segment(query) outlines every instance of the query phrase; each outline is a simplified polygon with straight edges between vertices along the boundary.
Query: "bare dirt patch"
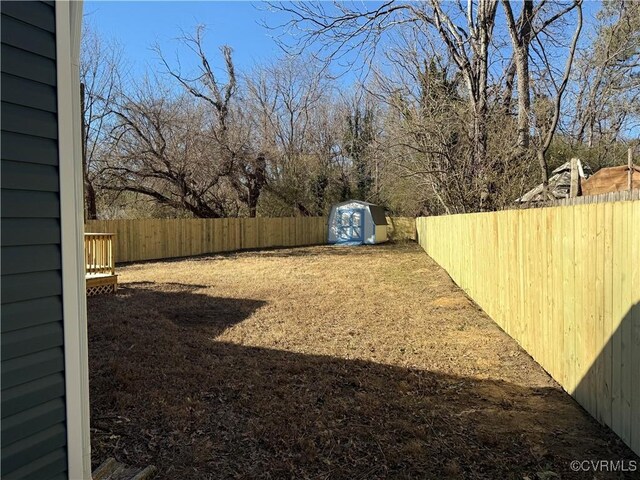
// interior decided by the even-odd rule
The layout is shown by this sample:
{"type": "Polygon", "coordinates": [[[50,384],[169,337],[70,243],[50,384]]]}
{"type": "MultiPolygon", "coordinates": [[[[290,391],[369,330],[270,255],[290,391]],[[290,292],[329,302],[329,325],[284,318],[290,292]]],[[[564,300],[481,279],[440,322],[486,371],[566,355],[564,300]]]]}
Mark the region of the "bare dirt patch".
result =
{"type": "Polygon", "coordinates": [[[430,302],[430,305],[436,307],[456,309],[463,308],[469,306],[469,300],[463,296],[458,295],[456,296],[450,296],[440,297],[430,302]]]}
{"type": "MultiPolygon", "coordinates": [[[[96,465],[110,455],[130,465],[157,465],[161,478],[311,478],[316,479],[437,478],[517,479],[586,478],[572,473],[568,464],[575,459],[637,459],[609,430],[597,424],[521,349],[454,285],[448,276],[413,243],[370,247],[318,247],[243,253],[131,265],[119,269],[122,287],[117,295],[89,298],[90,373],[93,460],[96,465]]],[[[625,478],[620,472],[594,478],[625,478]]]]}

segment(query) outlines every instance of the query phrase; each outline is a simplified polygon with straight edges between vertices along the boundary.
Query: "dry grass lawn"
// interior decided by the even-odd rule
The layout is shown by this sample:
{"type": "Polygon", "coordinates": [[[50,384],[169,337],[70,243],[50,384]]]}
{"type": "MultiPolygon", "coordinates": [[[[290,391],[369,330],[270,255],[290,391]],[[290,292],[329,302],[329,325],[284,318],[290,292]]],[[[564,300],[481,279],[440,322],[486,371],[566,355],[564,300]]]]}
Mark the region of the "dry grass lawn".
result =
{"type": "MultiPolygon", "coordinates": [[[[590,418],[544,371],[453,284],[448,275],[413,243],[367,247],[318,247],[252,252],[130,265],[119,269],[121,288],[117,294],[89,299],[89,317],[93,459],[96,464],[111,456],[131,465],[155,464],[164,479],[251,478],[341,479],[418,478],[524,479],[587,478],[570,472],[569,462],[574,459],[630,459],[637,458],[610,432],[590,418]]],[[[619,473],[595,478],[622,478],[626,474],[619,473]]]]}

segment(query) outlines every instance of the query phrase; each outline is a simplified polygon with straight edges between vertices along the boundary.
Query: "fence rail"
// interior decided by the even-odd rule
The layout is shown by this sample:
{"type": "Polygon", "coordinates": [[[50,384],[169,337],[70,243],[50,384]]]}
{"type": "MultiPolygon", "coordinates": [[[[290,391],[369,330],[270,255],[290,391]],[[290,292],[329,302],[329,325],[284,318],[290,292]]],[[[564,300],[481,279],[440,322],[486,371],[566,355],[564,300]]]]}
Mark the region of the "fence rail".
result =
{"type": "MultiPolygon", "coordinates": [[[[277,218],[260,217],[256,218],[194,219],[147,219],[125,220],[90,220],[85,223],[85,232],[115,232],[115,262],[125,262],[182,257],[247,249],[325,244],[327,240],[327,217],[295,217],[277,218]]],[[[415,219],[407,217],[387,217],[389,225],[389,236],[391,240],[415,239],[415,219]]]]}
{"type": "Polygon", "coordinates": [[[418,242],[483,309],[568,391],[583,407],[602,423],[611,427],[636,453],[640,454],[640,201],[631,201],[435,217],[417,218],[418,242]]]}
{"type": "Polygon", "coordinates": [[[518,209],[539,208],[559,206],[579,205],[597,203],[603,203],[619,201],[625,201],[640,200],[640,189],[635,189],[633,190],[627,190],[611,192],[595,195],[580,196],[576,197],[571,197],[550,201],[543,204],[535,203],[525,203],[514,206],[509,206],[504,210],[518,208],[518,209]]]}
{"type": "Polygon", "coordinates": [[[322,217],[293,217],[289,218],[235,218],[213,219],[147,219],[125,220],[94,220],[86,222],[85,230],[93,232],[115,232],[115,262],[126,262],[191,256],[247,249],[321,244],[326,242],[326,219],[322,217]]]}
{"type": "Polygon", "coordinates": [[[553,205],[563,206],[570,205],[578,205],[596,203],[602,203],[618,201],[623,201],[640,200],[640,189],[636,189],[634,190],[629,190],[612,192],[595,195],[582,196],[557,200],[553,205]]]}

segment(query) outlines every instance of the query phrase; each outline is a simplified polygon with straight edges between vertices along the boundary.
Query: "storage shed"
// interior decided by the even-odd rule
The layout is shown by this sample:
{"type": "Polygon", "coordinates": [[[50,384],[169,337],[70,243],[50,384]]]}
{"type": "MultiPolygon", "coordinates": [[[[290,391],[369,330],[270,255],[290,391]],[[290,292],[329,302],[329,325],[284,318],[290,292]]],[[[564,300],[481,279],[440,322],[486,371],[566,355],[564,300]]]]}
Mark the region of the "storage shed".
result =
{"type": "Polygon", "coordinates": [[[382,243],[388,240],[387,224],[384,207],[357,200],[348,200],[332,206],[328,221],[328,243],[353,245],[382,243]]]}

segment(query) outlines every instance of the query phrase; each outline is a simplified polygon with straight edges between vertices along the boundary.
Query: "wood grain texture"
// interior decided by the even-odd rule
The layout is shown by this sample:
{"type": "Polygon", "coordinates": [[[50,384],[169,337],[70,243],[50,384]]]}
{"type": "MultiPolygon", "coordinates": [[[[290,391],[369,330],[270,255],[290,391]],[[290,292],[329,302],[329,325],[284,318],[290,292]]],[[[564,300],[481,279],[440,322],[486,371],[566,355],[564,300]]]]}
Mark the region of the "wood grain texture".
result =
{"type": "Polygon", "coordinates": [[[301,217],[299,218],[236,218],[214,219],[147,219],[125,220],[93,220],[86,223],[84,231],[94,233],[115,233],[114,246],[115,262],[126,262],[183,257],[248,249],[288,246],[300,246],[326,243],[326,217],[301,217]]]}
{"type": "MultiPolygon", "coordinates": [[[[318,245],[327,243],[327,217],[292,217],[278,218],[260,217],[256,218],[193,219],[147,219],[125,220],[90,220],[85,225],[85,232],[90,233],[115,233],[114,250],[115,262],[126,262],[183,257],[240,250],[294,246],[318,245]]],[[[415,240],[415,219],[408,217],[388,217],[389,229],[389,239],[394,240],[415,240]]]]}
{"type": "Polygon", "coordinates": [[[425,251],[448,272],[456,283],[462,288],[508,333],[513,337],[596,419],[612,428],[636,453],[640,451],[640,200],[626,201],[435,217],[421,217],[416,220],[418,241],[425,251]]]}

